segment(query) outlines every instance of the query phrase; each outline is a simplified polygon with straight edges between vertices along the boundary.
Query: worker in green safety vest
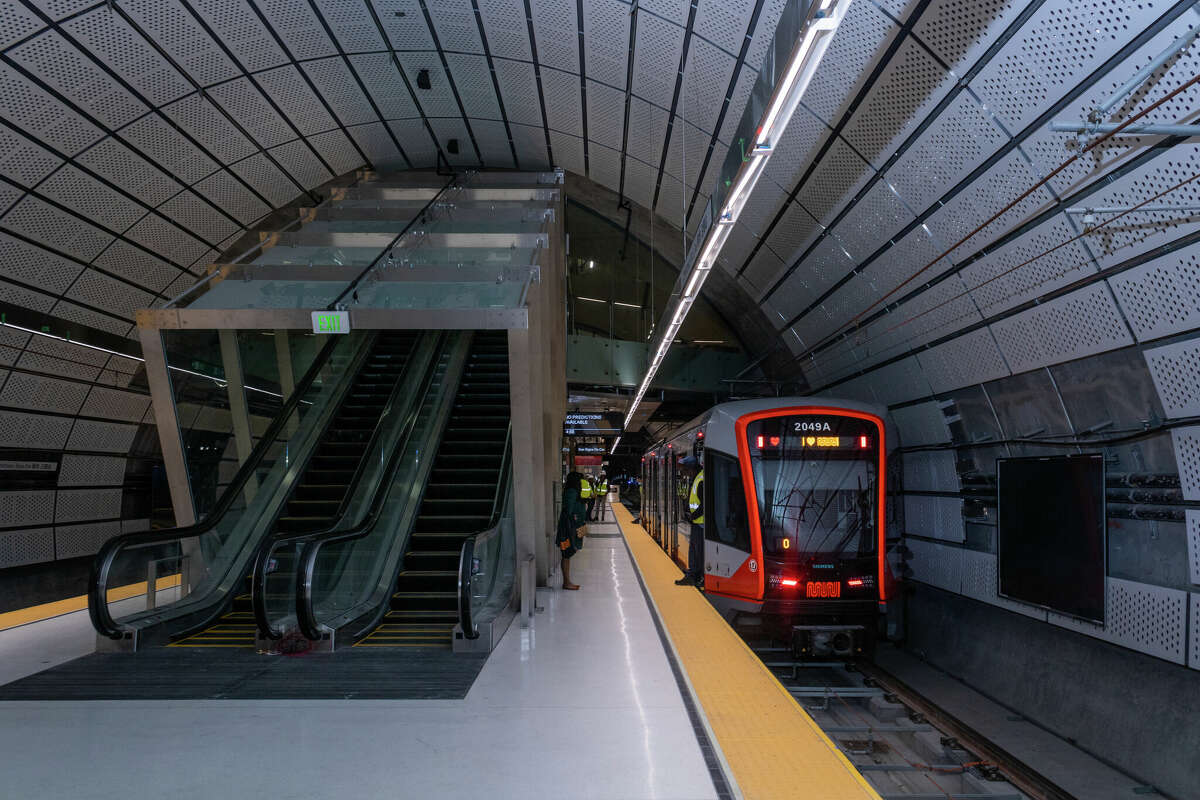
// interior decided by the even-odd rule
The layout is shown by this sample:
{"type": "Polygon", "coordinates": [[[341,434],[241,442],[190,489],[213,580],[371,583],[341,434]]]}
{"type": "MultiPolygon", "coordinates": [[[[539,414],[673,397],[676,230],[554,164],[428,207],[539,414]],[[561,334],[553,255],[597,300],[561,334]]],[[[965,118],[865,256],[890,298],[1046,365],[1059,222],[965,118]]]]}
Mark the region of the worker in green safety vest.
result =
{"type": "Polygon", "coordinates": [[[604,521],[607,496],[609,491],[607,478],[606,474],[601,474],[596,492],[596,505],[599,510],[590,517],[590,521],[604,521]]]}
{"type": "Polygon", "coordinates": [[[586,507],[586,519],[591,520],[595,502],[595,494],[593,486],[588,477],[582,477],[582,487],[580,496],[586,507]]]}
{"type": "Polygon", "coordinates": [[[691,585],[703,588],[704,581],[704,501],[704,472],[702,468],[693,479],[688,500],[688,504],[690,528],[687,570],[682,578],[676,581],[676,585],[691,585]]]}

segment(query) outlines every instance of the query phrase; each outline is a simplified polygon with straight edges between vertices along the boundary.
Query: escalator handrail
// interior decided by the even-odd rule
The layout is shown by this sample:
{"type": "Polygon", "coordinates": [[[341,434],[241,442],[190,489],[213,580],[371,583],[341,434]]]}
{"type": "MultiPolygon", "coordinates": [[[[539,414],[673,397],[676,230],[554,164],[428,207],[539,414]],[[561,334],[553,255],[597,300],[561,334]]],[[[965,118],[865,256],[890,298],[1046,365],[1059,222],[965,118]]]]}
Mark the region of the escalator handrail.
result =
{"type": "MultiPolygon", "coordinates": [[[[266,599],[267,568],[272,555],[280,545],[334,535],[356,529],[358,525],[345,529],[343,516],[369,460],[365,455],[373,452],[383,432],[384,425],[405,382],[402,375],[397,381],[364,449],[363,454],[352,476],[345,496],[337,511],[336,521],[327,527],[316,531],[277,533],[264,541],[255,559],[252,574],[252,606],[259,631],[268,638],[277,639],[283,635],[271,625],[266,599]]],[[[391,484],[390,477],[399,463],[399,456],[405,449],[424,397],[424,392],[409,402],[409,411],[393,452],[375,489],[368,512],[360,524],[369,520],[372,526],[380,514],[391,484]]],[[[417,386],[428,386],[437,367],[439,354],[448,335],[441,332],[433,346],[433,353],[417,386]]],[[[418,349],[416,343],[410,356],[418,349]]]]}
{"type": "MultiPolygon", "coordinates": [[[[349,527],[333,526],[326,530],[306,534],[295,539],[305,543],[296,567],[296,617],[301,633],[310,640],[320,640],[321,630],[315,614],[312,588],[316,561],[322,547],[330,543],[364,538],[372,532],[382,513],[393,484],[393,480],[385,479],[380,482],[367,514],[357,523],[349,527]]],[[[383,472],[386,477],[394,475],[403,458],[438,366],[439,358],[435,357],[430,362],[420,383],[425,389],[410,405],[397,442],[383,472]]],[[[447,341],[444,334],[441,343],[447,341]]]]}
{"type": "Polygon", "coordinates": [[[463,636],[468,639],[479,638],[478,627],[473,618],[471,607],[474,553],[477,546],[497,535],[500,531],[503,523],[498,517],[502,511],[501,501],[507,494],[512,473],[511,466],[511,454],[512,424],[510,419],[506,435],[505,444],[490,521],[491,525],[488,529],[465,538],[461,549],[458,573],[458,617],[463,636]]]}
{"type": "Polygon", "coordinates": [[[275,419],[238,470],[208,515],[200,522],[189,525],[151,531],[134,532],[117,536],[104,543],[92,562],[88,587],[89,613],[93,626],[100,634],[113,639],[122,639],[125,630],[118,626],[108,609],[107,596],[107,581],[113,562],[120,551],[129,545],[144,545],[169,542],[201,535],[213,529],[229,510],[235,500],[242,492],[307,392],[325,367],[333,352],[340,343],[337,338],[332,338],[323,347],[282,407],[275,419]]]}

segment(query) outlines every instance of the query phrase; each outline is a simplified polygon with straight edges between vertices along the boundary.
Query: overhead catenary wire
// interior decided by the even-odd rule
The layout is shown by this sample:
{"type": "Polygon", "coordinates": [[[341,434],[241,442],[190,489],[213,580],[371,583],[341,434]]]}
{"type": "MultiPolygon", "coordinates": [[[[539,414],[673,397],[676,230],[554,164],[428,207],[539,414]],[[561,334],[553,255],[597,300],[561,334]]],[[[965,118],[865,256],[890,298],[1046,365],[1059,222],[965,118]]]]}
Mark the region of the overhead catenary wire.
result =
{"type": "Polygon", "coordinates": [[[793,359],[798,361],[813,354],[830,342],[844,334],[846,330],[857,325],[867,314],[936,265],[959,247],[974,238],[1007,213],[1032,195],[1069,167],[1105,142],[1117,136],[1140,119],[1199,83],[1200,74],[1197,74],[1167,94],[1091,142],[1047,174],[1010,202],[885,294],[878,298],[856,315],[819,340],[793,359]]]}

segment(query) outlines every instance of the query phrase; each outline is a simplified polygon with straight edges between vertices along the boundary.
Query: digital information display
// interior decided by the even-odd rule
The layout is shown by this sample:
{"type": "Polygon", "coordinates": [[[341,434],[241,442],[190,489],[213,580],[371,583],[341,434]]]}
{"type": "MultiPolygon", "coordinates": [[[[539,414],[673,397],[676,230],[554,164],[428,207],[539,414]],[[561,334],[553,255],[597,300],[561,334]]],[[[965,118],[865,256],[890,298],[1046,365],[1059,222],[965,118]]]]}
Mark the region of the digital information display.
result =
{"type": "MultiPolygon", "coordinates": [[[[869,449],[871,445],[871,436],[825,436],[807,436],[789,437],[787,444],[792,447],[827,449],[869,449]]],[[[774,436],[758,435],[755,443],[758,449],[778,448],[781,444],[781,436],[774,436]]]]}
{"type": "Polygon", "coordinates": [[[998,529],[998,592],[1001,596],[1030,603],[1083,619],[1103,622],[1105,616],[1106,538],[1104,464],[1101,453],[1069,456],[997,459],[998,529]]]}
{"type": "Polygon", "coordinates": [[[623,420],[621,414],[613,412],[569,412],[566,416],[564,423],[564,436],[592,436],[599,435],[615,436],[621,433],[623,420]]]}
{"type": "Polygon", "coordinates": [[[351,332],[349,317],[349,313],[345,311],[314,311],[311,315],[313,332],[319,334],[347,334],[351,332]]]}

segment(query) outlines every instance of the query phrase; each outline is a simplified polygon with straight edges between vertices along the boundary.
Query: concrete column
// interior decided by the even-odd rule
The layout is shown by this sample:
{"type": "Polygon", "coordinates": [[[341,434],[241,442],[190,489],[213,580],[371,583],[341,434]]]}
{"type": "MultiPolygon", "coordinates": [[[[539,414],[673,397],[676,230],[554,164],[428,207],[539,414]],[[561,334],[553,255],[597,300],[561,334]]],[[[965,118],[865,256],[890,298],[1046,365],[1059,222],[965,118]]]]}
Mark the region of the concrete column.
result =
{"type": "Polygon", "coordinates": [[[177,526],[188,526],[197,522],[184,450],[161,331],[155,328],[148,328],[139,326],[139,334],[148,383],[151,393],[157,431],[177,526]]]}
{"type": "MultiPolygon", "coordinates": [[[[544,542],[547,515],[544,502],[543,477],[545,473],[542,418],[542,396],[539,390],[538,343],[532,327],[527,329],[509,329],[508,334],[512,431],[512,449],[514,469],[514,508],[515,514],[517,562],[522,565],[532,555],[538,563],[539,582],[543,582],[544,557],[538,558],[540,542],[544,542]]],[[[531,302],[530,314],[531,324],[535,315],[531,302]]]]}
{"type": "MultiPolygon", "coordinates": [[[[281,397],[281,403],[286,403],[295,389],[295,381],[293,364],[290,351],[289,334],[288,329],[276,329],[274,333],[274,341],[281,397]]],[[[298,428],[299,414],[293,413],[290,418],[285,429],[285,435],[289,440],[298,428]]]]}
{"type": "MultiPolygon", "coordinates": [[[[236,330],[222,328],[218,332],[231,419],[239,465],[244,464],[253,451],[253,440],[251,435],[247,402],[245,396],[244,381],[236,330]]],[[[247,505],[253,500],[257,490],[257,479],[252,475],[243,488],[247,505]]]]}

